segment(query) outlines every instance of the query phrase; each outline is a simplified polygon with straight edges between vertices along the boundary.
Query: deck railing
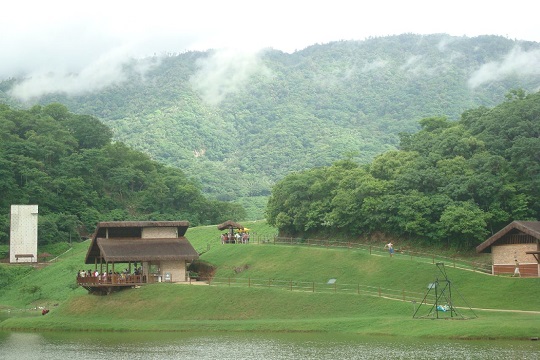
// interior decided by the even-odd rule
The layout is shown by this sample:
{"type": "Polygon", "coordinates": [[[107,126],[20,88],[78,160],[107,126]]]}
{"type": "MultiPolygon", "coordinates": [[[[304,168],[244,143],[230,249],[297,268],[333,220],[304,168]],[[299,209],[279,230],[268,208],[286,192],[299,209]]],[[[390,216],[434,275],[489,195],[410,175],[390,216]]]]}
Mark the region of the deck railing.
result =
{"type": "Polygon", "coordinates": [[[97,276],[83,276],[85,277],[77,276],[77,283],[82,286],[121,286],[132,285],[145,284],[152,281],[154,277],[150,277],[151,280],[149,281],[146,275],[117,274],[113,274],[111,275],[107,274],[106,276],[101,275],[97,276]]]}

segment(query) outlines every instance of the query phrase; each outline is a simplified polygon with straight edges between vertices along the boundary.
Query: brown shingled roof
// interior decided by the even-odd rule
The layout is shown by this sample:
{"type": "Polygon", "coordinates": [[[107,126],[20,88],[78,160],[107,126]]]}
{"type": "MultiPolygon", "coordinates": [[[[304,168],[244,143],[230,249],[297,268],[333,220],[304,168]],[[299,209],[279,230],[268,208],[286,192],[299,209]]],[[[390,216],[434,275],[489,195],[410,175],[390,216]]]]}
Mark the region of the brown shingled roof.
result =
{"type": "Polygon", "coordinates": [[[244,227],[238,223],[235,222],[231,220],[229,220],[217,226],[218,230],[221,230],[233,228],[240,229],[244,229],[244,227]]]}
{"type": "Polygon", "coordinates": [[[97,255],[99,263],[99,253],[102,255],[105,262],[131,262],[154,261],[169,261],[185,260],[190,261],[198,259],[199,255],[197,252],[185,237],[179,238],[147,238],[143,239],[137,238],[108,239],[104,238],[97,238],[96,243],[100,253],[93,252],[88,254],[85,264],[94,264],[97,255]]]}
{"type": "Polygon", "coordinates": [[[512,230],[516,229],[524,233],[532,236],[536,238],[536,239],[540,239],[540,221],[514,221],[499,231],[482,243],[476,247],[476,252],[479,253],[484,251],[494,244],[506,234],[512,230]]]}
{"type": "Polygon", "coordinates": [[[101,237],[105,237],[105,229],[119,229],[115,232],[128,232],[129,229],[140,229],[148,227],[176,227],[178,231],[178,236],[184,236],[189,226],[189,221],[112,221],[108,222],[98,222],[96,229],[92,235],[93,238],[101,237]]]}
{"type": "Polygon", "coordinates": [[[99,222],[97,227],[106,227],[110,228],[117,227],[180,227],[189,226],[189,221],[111,221],[109,222],[99,222]]]}
{"type": "Polygon", "coordinates": [[[93,264],[101,261],[101,256],[107,262],[113,262],[177,260],[186,260],[190,261],[199,258],[198,253],[184,236],[189,226],[189,221],[113,221],[111,222],[101,222],[97,224],[97,228],[92,236],[91,242],[85,260],[85,264],[93,264]],[[141,238],[141,229],[147,227],[172,227],[177,229],[178,238],[141,238]],[[108,233],[109,238],[105,238],[108,233]]]}

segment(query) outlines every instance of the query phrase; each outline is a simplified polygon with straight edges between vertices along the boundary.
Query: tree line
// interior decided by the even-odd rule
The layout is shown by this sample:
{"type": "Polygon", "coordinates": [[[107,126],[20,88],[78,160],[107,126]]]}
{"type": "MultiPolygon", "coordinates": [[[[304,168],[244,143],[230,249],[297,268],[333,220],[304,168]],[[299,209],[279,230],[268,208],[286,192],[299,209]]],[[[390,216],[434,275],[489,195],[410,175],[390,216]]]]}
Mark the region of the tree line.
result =
{"type": "Polygon", "coordinates": [[[321,167],[290,174],[274,186],[267,207],[267,221],[280,229],[281,234],[304,235],[337,232],[358,236],[379,232],[423,242],[465,248],[475,246],[513,220],[537,220],[540,216],[540,92],[528,95],[522,90],[513,90],[507,94],[506,101],[492,108],[480,107],[463,112],[458,121],[451,121],[444,117],[431,117],[420,120],[420,129],[417,133],[401,133],[399,149],[385,152],[366,165],[359,165],[349,159],[340,160],[327,167],[321,167]]]}
{"type": "Polygon", "coordinates": [[[73,240],[92,232],[98,221],[133,220],[188,220],[192,226],[220,223],[230,218],[241,219],[246,216],[244,208],[239,205],[210,199],[203,195],[200,185],[189,178],[182,170],[158,163],[142,152],[134,150],[122,142],[112,140],[112,131],[97,118],[87,115],[79,115],[69,112],[64,105],[55,103],[45,106],[35,106],[27,110],[15,109],[0,103],[0,195],[0,243],[7,243],[9,238],[9,214],[11,204],[37,204],[39,208],[38,238],[40,244],[45,244],[73,240]]]}

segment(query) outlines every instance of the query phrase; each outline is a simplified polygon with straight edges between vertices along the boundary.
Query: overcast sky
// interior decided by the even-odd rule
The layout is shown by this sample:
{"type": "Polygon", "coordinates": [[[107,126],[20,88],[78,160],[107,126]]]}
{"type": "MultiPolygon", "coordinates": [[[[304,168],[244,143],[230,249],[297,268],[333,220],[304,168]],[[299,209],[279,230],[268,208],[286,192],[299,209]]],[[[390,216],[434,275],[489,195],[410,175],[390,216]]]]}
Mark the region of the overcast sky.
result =
{"type": "Polygon", "coordinates": [[[362,40],[369,37],[411,33],[423,34],[442,33],[458,36],[474,36],[488,34],[501,35],[512,39],[527,40],[540,42],[540,30],[537,7],[534,0],[499,1],[467,0],[440,1],[428,0],[375,0],[371,1],[351,0],[312,1],[280,0],[154,0],[150,1],[98,0],[91,1],[73,0],[5,0],[0,8],[0,79],[22,75],[34,79],[21,91],[37,97],[40,93],[31,91],[40,87],[54,91],[76,91],[83,83],[90,87],[113,82],[125,58],[183,52],[191,50],[226,49],[231,53],[245,53],[269,47],[287,52],[294,52],[316,43],[326,43],[339,40],[362,40]]]}

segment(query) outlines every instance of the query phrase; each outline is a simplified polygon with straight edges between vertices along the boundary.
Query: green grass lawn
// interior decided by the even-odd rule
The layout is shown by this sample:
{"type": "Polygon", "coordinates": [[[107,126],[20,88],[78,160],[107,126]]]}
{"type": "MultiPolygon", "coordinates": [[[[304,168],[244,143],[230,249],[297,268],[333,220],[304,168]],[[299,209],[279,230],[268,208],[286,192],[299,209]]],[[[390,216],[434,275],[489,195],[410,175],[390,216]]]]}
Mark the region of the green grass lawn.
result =
{"type": "Polygon", "coordinates": [[[59,306],[46,316],[22,317],[12,317],[0,323],[0,327],[10,329],[75,331],[80,330],[107,331],[208,331],[347,332],[360,334],[446,338],[523,339],[538,335],[540,315],[513,313],[480,312],[478,318],[471,320],[437,320],[413,319],[411,303],[380,299],[376,297],[322,293],[293,292],[277,289],[236,288],[188,285],[155,284],[102,297],[84,295],[75,297],[59,306]]]}
{"type": "MultiPolygon", "coordinates": [[[[327,283],[329,279],[336,279],[336,286],[346,285],[358,285],[402,291],[417,293],[425,293],[429,284],[437,279],[444,280],[444,276],[436,265],[428,262],[421,262],[406,256],[396,255],[392,257],[372,255],[365,251],[327,248],[313,248],[278,245],[236,245],[232,244],[213,248],[201,257],[206,261],[219,266],[215,277],[222,278],[231,278],[271,279],[313,282],[320,284],[327,283]]],[[[456,304],[461,296],[473,308],[507,308],[511,309],[540,311],[540,278],[524,278],[496,277],[482,273],[457,269],[449,265],[444,267],[452,288],[456,291],[453,297],[456,304]]]]}
{"type": "MultiPolygon", "coordinates": [[[[217,227],[190,228],[186,235],[197,250],[205,249],[200,259],[217,266],[216,279],[227,279],[219,285],[198,285],[161,283],[123,291],[106,296],[94,296],[75,286],[75,275],[78,269],[88,267],[83,264],[89,242],[78,243],[55,262],[41,269],[34,269],[27,266],[0,265],[0,273],[10,282],[2,283],[0,296],[0,329],[142,331],[308,331],[451,338],[498,338],[523,339],[540,335],[540,279],[500,277],[444,266],[453,290],[454,306],[470,305],[478,317],[471,320],[442,320],[412,319],[413,311],[427,290],[427,285],[443,275],[434,264],[398,254],[392,258],[359,250],[265,244],[221,244],[217,227]],[[417,302],[392,300],[359,291],[340,291],[345,287],[378,289],[415,294],[417,302]],[[260,285],[274,282],[314,284],[312,290],[260,285]],[[43,305],[51,310],[45,317],[37,311],[22,311],[43,305]],[[330,279],[336,279],[334,291],[319,291],[330,279]],[[484,311],[479,308],[513,310],[517,312],[484,311]]],[[[264,222],[243,223],[255,233],[273,235],[273,231],[264,222]]]]}

